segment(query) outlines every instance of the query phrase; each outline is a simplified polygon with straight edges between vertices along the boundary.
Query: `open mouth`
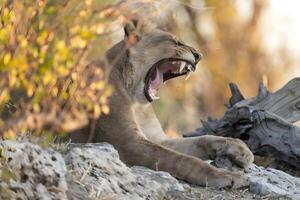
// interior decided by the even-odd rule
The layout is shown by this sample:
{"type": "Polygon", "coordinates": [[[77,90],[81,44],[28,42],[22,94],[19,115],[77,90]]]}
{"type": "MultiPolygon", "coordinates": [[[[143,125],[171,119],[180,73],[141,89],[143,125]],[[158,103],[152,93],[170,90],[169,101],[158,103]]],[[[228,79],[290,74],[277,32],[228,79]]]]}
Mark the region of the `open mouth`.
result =
{"type": "Polygon", "coordinates": [[[148,72],[145,79],[145,85],[144,92],[145,96],[149,102],[159,99],[160,98],[156,95],[161,86],[168,80],[172,79],[173,78],[181,76],[186,75],[186,80],[188,79],[192,71],[194,72],[196,68],[195,69],[195,64],[187,60],[172,58],[168,58],[159,61],[155,64],[153,66],[148,72]]]}

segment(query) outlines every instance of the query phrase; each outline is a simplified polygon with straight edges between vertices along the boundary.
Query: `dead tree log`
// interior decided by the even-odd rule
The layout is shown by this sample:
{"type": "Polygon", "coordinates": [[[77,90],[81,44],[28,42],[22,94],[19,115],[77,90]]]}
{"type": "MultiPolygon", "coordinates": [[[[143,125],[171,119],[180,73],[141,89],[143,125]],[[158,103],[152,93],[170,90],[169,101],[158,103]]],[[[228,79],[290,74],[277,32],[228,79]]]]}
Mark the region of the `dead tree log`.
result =
{"type": "Polygon", "coordinates": [[[255,155],[272,157],[278,161],[283,161],[298,170],[300,169],[300,128],[294,125],[293,123],[300,120],[300,77],[292,80],[279,90],[273,93],[269,92],[263,84],[259,84],[259,91],[258,96],[250,99],[245,99],[236,85],[232,83],[229,85],[232,93],[232,95],[227,106],[227,111],[221,119],[214,119],[210,118],[206,121],[202,121],[203,127],[198,129],[194,132],[186,134],[183,137],[194,137],[209,134],[228,137],[240,138],[246,143],[255,155]]]}

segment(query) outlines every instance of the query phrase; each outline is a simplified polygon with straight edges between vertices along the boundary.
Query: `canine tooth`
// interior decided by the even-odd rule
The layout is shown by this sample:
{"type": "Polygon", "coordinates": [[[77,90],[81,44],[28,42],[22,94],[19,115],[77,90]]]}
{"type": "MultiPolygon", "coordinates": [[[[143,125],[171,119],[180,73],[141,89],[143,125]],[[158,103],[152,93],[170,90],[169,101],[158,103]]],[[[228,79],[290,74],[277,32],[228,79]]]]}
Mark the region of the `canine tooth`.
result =
{"type": "Polygon", "coordinates": [[[190,78],[191,72],[189,70],[186,75],[185,81],[186,80],[188,80],[189,76],[190,78]]]}
{"type": "Polygon", "coordinates": [[[179,70],[180,74],[183,70],[185,66],[185,63],[183,62],[181,62],[180,69],[179,70]]]}
{"type": "Polygon", "coordinates": [[[151,96],[153,100],[157,100],[161,98],[159,97],[154,94],[155,95],[151,95],[151,96]]]}
{"type": "Polygon", "coordinates": [[[187,62],[185,65],[185,69],[186,67],[188,70],[189,64],[187,62]]]}
{"type": "Polygon", "coordinates": [[[161,98],[155,95],[157,94],[153,93],[152,92],[154,91],[150,89],[150,93],[149,93],[151,98],[154,100],[157,100],[161,98]]]}
{"type": "Polygon", "coordinates": [[[190,64],[189,66],[189,70],[194,72],[195,71],[195,67],[190,64]]]}

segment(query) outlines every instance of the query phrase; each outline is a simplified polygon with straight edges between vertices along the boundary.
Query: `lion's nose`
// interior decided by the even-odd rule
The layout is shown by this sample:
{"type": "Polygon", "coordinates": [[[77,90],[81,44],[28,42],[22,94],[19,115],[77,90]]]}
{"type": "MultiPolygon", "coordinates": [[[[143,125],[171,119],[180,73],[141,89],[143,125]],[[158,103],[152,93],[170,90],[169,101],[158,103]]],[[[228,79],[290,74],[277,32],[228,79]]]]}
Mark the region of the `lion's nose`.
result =
{"type": "Polygon", "coordinates": [[[195,50],[192,51],[192,52],[195,58],[195,62],[196,64],[202,59],[203,55],[199,52],[195,50]]]}
{"type": "Polygon", "coordinates": [[[197,63],[201,60],[203,56],[202,55],[200,52],[193,52],[193,54],[195,58],[195,62],[197,63]]]}

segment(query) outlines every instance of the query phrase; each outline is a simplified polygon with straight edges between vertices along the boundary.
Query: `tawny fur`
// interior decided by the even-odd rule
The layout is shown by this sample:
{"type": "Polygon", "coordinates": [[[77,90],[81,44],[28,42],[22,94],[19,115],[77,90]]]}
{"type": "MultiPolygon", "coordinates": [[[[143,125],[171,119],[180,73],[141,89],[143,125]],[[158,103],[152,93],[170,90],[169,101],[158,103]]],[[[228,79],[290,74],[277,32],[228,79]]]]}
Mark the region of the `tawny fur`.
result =
{"type": "Polygon", "coordinates": [[[214,167],[202,160],[212,159],[218,156],[229,156],[235,162],[241,166],[245,167],[253,162],[253,156],[251,152],[245,144],[239,140],[230,138],[211,136],[205,136],[194,138],[189,138],[169,139],[164,133],[151,105],[144,96],[144,80],[147,73],[154,63],[164,58],[175,57],[189,59],[195,59],[193,55],[195,49],[184,44],[169,33],[164,32],[154,28],[144,28],[137,31],[132,24],[125,28],[127,35],[124,39],[109,50],[107,54],[107,59],[113,65],[108,82],[113,86],[114,91],[109,100],[110,112],[108,115],[102,115],[96,124],[95,133],[93,138],[93,142],[107,142],[113,145],[118,151],[122,160],[130,165],[140,165],[148,167],[152,169],[166,171],[178,178],[188,182],[205,186],[211,186],[220,188],[227,187],[241,187],[248,184],[247,179],[244,174],[231,172],[214,167]],[[129,33],[137,39],[133,45],[129,39],[129,33]]]}

